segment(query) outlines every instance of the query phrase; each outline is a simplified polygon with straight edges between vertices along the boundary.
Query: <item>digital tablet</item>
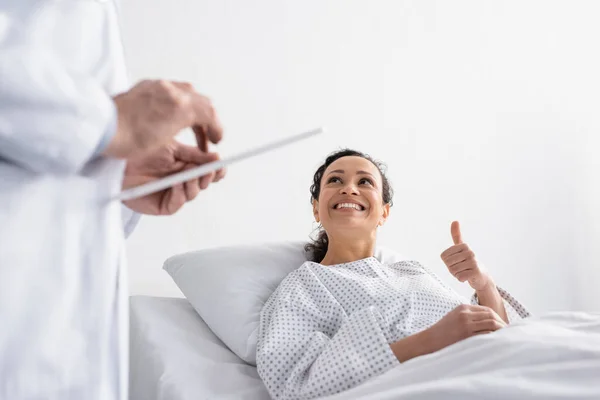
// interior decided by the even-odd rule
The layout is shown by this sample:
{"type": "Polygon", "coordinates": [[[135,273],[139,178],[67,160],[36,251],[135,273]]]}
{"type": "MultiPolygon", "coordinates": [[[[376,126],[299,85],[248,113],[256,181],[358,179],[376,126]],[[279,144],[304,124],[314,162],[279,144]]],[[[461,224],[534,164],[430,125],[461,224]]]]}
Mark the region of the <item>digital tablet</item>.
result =
{"type": "Polygon", "coordinates": [[[318,128],[269,143],[220,160],[198,166],[198,167],[177,173],[151,182],[127,189],[114,196],[111,200],[125,201],[145,196],[171,187],[177,184],[192,180],[230,165],[236,162],[258,155],[277,149],[308,138],[324,132],[324,128],[318,128]]]}

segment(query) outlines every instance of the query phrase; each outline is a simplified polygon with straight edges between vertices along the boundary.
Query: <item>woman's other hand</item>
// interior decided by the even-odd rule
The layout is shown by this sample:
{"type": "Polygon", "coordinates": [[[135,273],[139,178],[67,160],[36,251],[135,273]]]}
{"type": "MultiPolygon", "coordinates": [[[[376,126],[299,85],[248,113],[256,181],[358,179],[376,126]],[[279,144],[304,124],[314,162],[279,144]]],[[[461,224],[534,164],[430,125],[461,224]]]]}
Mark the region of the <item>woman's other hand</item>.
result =
{"type": "Polygon", "coordinates": [[[428,329],[422,332],[428,344],[428,348],[433,352],[441,349],[475,335],[490,333],[507,326],[507,325],[497,313],[489,307],[463,304],[457,307],[428,329]]]}
{"type": "Polygon", "coordinates": [[[451,225],[451,234],[453,239],[454,245],[444,251],[441,255],[443,261],[452,275],[461,282],[468,281],[470,285],[474,290],[478,291],[482,290],[491,282],[491,278],[487,274],[483,272],[479,265],[474,253],[467,244],[463,242],[459,222],[454,220],[451,225]]]}
{"type": "Polygon", "coordinates": [[[394,354],[400,362],[404,362],[413,358],[423,355],[435,352],[460,341],[475,335],[490,333],[506,326],[507,325],[495,311],[488,307],[483,306],[462,304],[451,311],[435,324],[429,328],[416,334],[409,336],[391,344],[390,346],[394,354]]]}

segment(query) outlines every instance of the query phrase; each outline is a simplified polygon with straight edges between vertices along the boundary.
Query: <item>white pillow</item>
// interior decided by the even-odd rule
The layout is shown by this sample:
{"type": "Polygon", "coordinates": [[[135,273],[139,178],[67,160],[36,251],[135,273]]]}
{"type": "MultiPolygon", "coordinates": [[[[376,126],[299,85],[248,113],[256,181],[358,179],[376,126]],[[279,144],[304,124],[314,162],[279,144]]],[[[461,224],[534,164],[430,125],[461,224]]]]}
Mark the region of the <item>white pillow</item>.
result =
{"type": "MultiPolygon", "coordinates": [[[[248,246],[236,246],[196,251],[174,256],[165,261],[163,266],[194,308],[216,335],[235,353],[246,362],[255,364],[258,328],[261,309],[270,296],[285,277],[304,263],[307,256],[303,249],[305,242],[283,242],[248,246]]],[[[397,253],[383,248],[378,248],[374,256],[383,262],[393,262],[403,260],[397,253]]]]}

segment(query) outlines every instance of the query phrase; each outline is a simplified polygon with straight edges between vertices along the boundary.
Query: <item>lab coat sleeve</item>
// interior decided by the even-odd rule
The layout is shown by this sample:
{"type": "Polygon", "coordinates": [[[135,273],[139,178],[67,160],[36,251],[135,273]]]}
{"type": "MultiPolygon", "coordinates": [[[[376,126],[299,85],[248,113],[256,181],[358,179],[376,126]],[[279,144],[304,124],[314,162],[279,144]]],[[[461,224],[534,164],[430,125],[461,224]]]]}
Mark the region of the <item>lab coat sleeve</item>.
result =
{"type": "Polygon", "coordinates": [[[133,231],[137,225],[142,215],[130,209],[126,206],[122,204],[122,221],[125,237],[129,237],[129,236],[133,231]]]}
{"type": "Polygon", "coordinates": [[[35,172],[65,174],[77,172],[92,158],[100,153],[110,140],[116,129],[117,113],[111,97],[95,79],[72,70],[52,54],[52,49],[33,45],[26,40],[25,36],[13,30],[26,31],[36,27],[21,26],[15,21],[8,29],[0,43],[0,157],[35,172]]]}
{"type": "Polygon", "coordinates": [[[351,388],[398,365],[397,361],[386,339],[383,317],[375,307],[368,307],[347,315],[331,295],[319,283],[317,279],[300,282],[297,275],[285,280],[263,308],[259,330],[259,339],[257,349],[257,369],[273,399],[310,399],[334,394],[351,388]]]}

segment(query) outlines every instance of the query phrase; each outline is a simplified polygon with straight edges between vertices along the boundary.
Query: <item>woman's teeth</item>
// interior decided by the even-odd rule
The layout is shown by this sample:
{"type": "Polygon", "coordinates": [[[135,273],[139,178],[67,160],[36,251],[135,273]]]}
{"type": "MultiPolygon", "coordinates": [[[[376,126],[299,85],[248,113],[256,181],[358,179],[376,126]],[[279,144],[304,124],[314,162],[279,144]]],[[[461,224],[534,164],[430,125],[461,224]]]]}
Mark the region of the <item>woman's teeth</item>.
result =
{"type": "Polygon", "coordinates": [[[335,206],[335,209],[349,208],[353,208],[359,211],[363,211],[363,207],[357,204],[353,203],[340,203],[335,206]]]}

